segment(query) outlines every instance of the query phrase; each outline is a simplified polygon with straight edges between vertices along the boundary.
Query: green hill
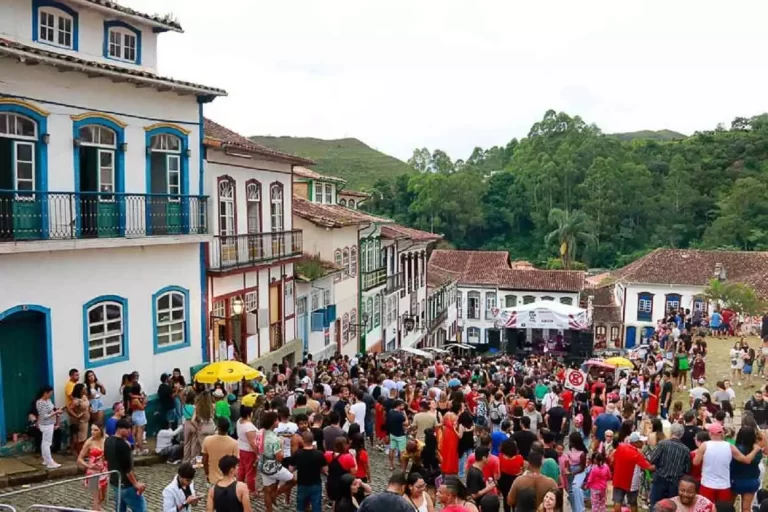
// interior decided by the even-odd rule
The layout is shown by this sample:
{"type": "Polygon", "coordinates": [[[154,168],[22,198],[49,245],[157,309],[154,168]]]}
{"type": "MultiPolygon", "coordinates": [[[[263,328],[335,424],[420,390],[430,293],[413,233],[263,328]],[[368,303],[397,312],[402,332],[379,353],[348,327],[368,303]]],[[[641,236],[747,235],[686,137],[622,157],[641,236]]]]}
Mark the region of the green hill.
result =
{"type": "Polygon", "coordinates": [[[359,140],[352,138],[330,140],[302,137],[294,137],[252,136],[251,139],[273,149],[312,159],[316,164],[313,169],[321,173],[343,178],[348,181],[347,188],[359,190],[370,189],[377,180],[396,175],[414,172],[409,165],[402,161],[371,148],[359,140]]]}
{"type": "Polygon", "coordinates": [[[610,134],[609,136],[612,137],[618,138],[625,141],[630,141],[636,139],[648,139],[662,141],[681,140],[687,138],[687,136],[681,133],[666,129],[664,130],[644,130],[632,132],[610,134]]]}

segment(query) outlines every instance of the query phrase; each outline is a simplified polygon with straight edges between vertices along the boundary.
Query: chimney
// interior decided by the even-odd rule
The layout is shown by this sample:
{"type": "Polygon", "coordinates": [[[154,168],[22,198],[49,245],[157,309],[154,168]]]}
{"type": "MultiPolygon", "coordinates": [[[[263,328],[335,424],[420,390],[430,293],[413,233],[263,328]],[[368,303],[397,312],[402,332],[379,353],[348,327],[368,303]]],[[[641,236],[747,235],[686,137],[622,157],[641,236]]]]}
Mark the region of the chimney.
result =
{"type": "Polygon", "coordinates": [[[725,280],[726,276],[726,272],[724,266],[720,263],[716,263],[715,266],[714,273],[714,277],[719,280],[725,280]]]}

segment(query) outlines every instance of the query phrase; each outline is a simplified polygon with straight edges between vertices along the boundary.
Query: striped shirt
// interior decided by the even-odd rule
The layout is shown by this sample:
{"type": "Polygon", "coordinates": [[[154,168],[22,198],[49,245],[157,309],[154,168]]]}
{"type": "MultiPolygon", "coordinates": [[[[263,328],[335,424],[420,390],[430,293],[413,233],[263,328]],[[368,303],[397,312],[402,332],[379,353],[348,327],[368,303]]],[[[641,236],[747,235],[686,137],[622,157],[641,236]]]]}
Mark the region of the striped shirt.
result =
{"type": "Polygon", "coordinates": [[[54,425],[56,422],[56,418],[53,414],[54,409],[54,405],[50,399],[46,400],[40,399],[36,401],[36,407],[38,415],[38,425],[41,426],[54,425]]]}
{"type": "Polygon", "coordinates": [[[684,475],[689,473],[691,468],[690,450],[678,439],[673,438],[661,441],[651,453],[649,457],[650,462],[656,466],[656,471],[653,476],[674,481],[678,480],[684,475]]]}

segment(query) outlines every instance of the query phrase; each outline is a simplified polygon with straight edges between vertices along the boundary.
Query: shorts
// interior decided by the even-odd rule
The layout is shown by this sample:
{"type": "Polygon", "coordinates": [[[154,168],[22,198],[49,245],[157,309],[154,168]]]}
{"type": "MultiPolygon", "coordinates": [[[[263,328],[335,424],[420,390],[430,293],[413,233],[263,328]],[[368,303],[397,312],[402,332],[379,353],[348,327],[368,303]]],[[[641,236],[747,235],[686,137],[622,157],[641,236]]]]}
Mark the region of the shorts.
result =
{"type": "Polygon", "coordinates": [[[293,473],[286,468],[282,467],[276,474],[269,476],[262,474],[262,482],[264,486],[269,486],[277,483],[284,482],[288,482],[294,479],[293,473]]]}
{"type": "Polygon", "coordinates": [[[626,497],[626,503],[631,507],[637,506],[638,491],[628,491],[614,487],[612,497],[614,503],[623,504],[626,497]]]}
{"type": "Polygon", "coordinates": [[[748,364],[745,364],[742,370],[742,373],[746,375],[750,375],[752,372],[752,365],[748,364]]]}
{"type": "Polygon", "coordinates": [[[402,453],[406,451],[407,437],[405,436],[390,436],[390,450],[398,450],[402,453]]]}
{"type": "Polygon", "coordinates": [[[131,418],[133,425],[139,427],[145,426],[147,423],[146,415],[144,410],[138,410],[132,412],[131,418]]]}
{"type": "Polygon", "coordinates": [[[721,332],[726,332],[729,330],[729,326],[726,324],[721,325],[715,329],[721,332]]]}
{"type": "Polygon", "coordinates": [[[701,485],[699,490],[699,494],[705,497],[714,503],[718,503],[720,501],[733,501],[732,493],[730,489],[712,489],[705,486],[701,485]]]}
{"type": "Polygon", "coordinates": [[[739,495],[749,493],[756,493],[760,487],[760,483],[759,479],[743,479],[735,480],[735,478],[732,482],[731,491],[733,494],[737,494],[739,495]]]}

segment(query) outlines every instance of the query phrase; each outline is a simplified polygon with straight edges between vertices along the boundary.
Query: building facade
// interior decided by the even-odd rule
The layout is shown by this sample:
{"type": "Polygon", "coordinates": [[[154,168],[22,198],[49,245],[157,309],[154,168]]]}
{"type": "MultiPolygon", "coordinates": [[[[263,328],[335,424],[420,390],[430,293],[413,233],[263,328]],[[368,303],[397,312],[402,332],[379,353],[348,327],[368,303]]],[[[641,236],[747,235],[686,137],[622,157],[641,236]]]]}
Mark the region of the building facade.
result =
{"type": "Polygon", "coordinates": [[[5,1],[0,2],[0,243],[0,357],[3,379],[0,400],[0,441],[25,427],[27,406],[40,385],[54,384],[57,404],[63,404],[63,390],[70,368],[95,371],[106,388],[105,404],[119,400],[120,375],[138,370],[144,383],[156,383],[160,374],[178,367],[186,373],[204,359],[206,309],[204,305],[205,271],[201,264],[208,238],[209,202],[204,193],[202,155],[203,105],[226,92],[219,89],[174,80],[157,75],[157,38],[164,31],[182,31],[177,22],[138,13],[115,4],[91,1],[5,1]]]}
{"type": "Polygon", "coordinates": [[[304,354],[310,355],[317,361],[331,357],[335,354],[338,348],[336,341],[335,286],[336,278],[343,273],[343,268],[329,261],[324,261],[320,257],[304,255],[294,266],[296,283],[297,335],[302,343],[304,354]]]}

